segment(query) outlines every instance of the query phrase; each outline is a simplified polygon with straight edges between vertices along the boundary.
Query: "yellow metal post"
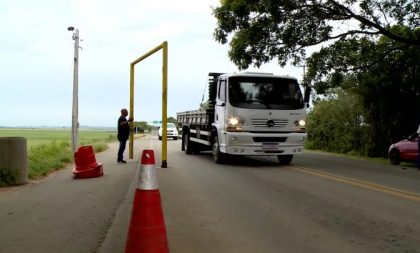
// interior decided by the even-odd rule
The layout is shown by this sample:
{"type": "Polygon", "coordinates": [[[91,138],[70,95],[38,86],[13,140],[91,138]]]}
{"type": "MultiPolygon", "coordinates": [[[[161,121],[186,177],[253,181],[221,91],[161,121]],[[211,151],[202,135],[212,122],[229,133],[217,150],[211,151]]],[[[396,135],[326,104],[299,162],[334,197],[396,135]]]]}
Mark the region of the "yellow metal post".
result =
{"type": "Polygon", "coordinates": [[[161,167],[163,168],[167,168],[167,72],[168,54],[167,56],[168,46],[166,41],[162,44],[163,46],[163,56],[162,77],[162,124],[163,128],[162,135],[162,163],[161,167]]]}
{"type": "MultiPolygon", "coordinates": [[[[167,81],[168,49],[168,45],[167,40],[160,45],[149,51],[149,52],[135,60],[130,64],[130,112],[129,117],[134,119],[134,66],[138,63],[163,48],[162,81],[162,124],[163,128],[162,135],[162,167],[165,168],[167,167],[167,112],[167,81]]],[[[133,160],[133,150],[134,134],[133,130],[134,126],[134,122],[130,122],[130,127],[129,152],[129,158],[133,160]]]]}
{"type": "MultiPolygon", "coordinates": [[[[130,64],[130,105],[129,116],[132,120],[134,117],[134,64],[130,64]]],[[[131,121],[130,123],[130,127],[129,146],[129,158],[132,159],[133,159],[133,151],[134,133],[133,129],[134,123],[134,121],[131,121]]]]}

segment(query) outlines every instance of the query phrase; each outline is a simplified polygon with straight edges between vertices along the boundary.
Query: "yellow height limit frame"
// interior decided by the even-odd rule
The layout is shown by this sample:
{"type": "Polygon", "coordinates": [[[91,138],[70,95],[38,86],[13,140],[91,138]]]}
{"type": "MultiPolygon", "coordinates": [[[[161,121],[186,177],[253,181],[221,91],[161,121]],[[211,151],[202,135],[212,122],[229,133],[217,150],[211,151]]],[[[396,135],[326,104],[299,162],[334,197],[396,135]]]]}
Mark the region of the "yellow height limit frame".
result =
{"type": "MultiPolygon", "coordinates": [[[[167,168],[167,127],[165,127],[167,124],[167,76],[168,54],[168,44],[166,40],[162,44],[151,50],[149,52],[130,63],[130,112],[129,117],[134,119],[134,66],[141,61],[145,59],[155,53],[161,49],[163,49],[162,86],[162,141],[162,163],[161,168],[167,168]]],[[[134,133],[133,129],[134,127],[134,122],[130,122],[130,126],[129,151],[129,158],[133,160],[133,151],[134,133]]]]}

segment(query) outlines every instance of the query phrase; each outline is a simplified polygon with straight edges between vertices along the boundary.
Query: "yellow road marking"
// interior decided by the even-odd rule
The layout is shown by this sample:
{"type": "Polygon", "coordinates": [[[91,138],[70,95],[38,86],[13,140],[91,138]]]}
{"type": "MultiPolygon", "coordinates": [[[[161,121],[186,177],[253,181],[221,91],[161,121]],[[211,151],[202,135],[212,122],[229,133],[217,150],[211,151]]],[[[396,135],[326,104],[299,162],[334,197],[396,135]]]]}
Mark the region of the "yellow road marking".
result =
{"type": "Polygon", "coordinates": [[[292,169],[305,173],[327,178],[331,180],[337,181],[356,186],[376,191],[403,198],[411,200],[420,202],[420,194],[415,193],[402,190],[394,188],[365,181],[357,179],[332,174],[304,167],[296,166],[291,166],[292,169]]]}

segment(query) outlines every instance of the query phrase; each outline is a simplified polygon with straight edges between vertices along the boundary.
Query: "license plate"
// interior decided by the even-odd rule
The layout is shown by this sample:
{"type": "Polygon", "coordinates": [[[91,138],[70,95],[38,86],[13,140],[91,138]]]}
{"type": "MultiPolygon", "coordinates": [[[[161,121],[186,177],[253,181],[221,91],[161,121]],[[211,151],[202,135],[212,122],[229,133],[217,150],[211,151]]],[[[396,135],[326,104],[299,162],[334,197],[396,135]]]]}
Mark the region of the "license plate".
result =
{"type": "Polygon", "coordinates": [[[278,143],[263,143],[262,148],[265,150],[277,150],[278,148],[278,143]]]}

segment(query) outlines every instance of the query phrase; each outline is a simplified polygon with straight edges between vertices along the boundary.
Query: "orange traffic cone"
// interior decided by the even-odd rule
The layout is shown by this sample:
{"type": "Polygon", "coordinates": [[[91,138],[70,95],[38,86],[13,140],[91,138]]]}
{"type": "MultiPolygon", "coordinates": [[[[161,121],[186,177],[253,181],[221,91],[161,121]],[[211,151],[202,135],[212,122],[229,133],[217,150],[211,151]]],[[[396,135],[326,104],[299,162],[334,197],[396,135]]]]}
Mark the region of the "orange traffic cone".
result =
{"type": "Polygon", "coordinates": [[[92,146],[82,146],[78,148],[78,149],[74,154],[75,167],[73,170],[74,178],[87,178],[98,177],[103,175],[103,164],[101,163],[97,163],[95,155],[92,146]]]}
{"type": "Polygon", "coordinates": [[[140,166],[140,171],[138,183],[135,193],[126,245],[125,253],[169,253],[168,245],[164,220],[161,203],[160,193],[158,188],[154,154],[153,150],[143,150],[140,166]]]}

